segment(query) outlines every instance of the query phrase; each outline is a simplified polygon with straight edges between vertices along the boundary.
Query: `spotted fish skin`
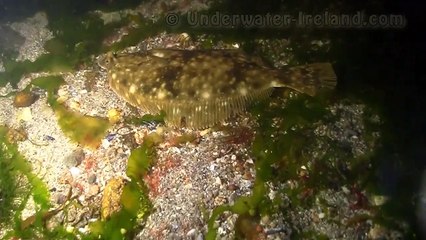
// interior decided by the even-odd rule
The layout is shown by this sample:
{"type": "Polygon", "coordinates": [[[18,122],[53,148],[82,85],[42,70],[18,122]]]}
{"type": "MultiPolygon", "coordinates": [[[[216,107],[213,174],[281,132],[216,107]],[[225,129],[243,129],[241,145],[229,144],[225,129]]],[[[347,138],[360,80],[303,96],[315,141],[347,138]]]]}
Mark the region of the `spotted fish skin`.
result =
{"type": "Polygon", "coordinates": [[[248,103],[268,97],[275,87],[286,87],[309,95],[313,95],[322,88],[333,88],[336,84],[336,78],[330,63],[319,63],[282,69],[276,69],[269,66],[259,58],[247,55],[239,50],[187,50],[165,49],[154,49],[142,52],[116,55],[108,54],[99,64],[107,70],[110,87],[120,96],[133,105],[153,114],[164,111],[166,115],[166,123],[171,126],[198,129],[206,128],[225,120],[234,114],[244,111],[248,103]]]}

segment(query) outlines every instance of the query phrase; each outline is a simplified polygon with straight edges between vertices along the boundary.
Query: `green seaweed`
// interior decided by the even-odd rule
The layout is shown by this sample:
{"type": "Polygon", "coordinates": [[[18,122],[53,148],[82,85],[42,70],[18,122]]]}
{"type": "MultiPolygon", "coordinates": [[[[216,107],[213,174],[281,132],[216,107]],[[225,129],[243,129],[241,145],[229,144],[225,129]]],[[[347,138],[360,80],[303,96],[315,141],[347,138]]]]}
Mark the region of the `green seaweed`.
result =
{"type": "Polygon", "coordinates": [[[44,222],[43,217],[45,213],[49,211],[50,203],[50,196],[49,191],[45,183],[32,172],[32,167],[24,157],[19,153],[16,145],[7,141],[6,134],[8,130],[6,127],[0,126],[0,162],[1,170],[0,181],[1,193],[0,210],[1,214],[0,223],[3,229],[7,230],[6,235],[6,239],[13,237],[17,237],[25,239],[33,238],[35,236],[57,236],[58,232],[63,231],[59,229],[48,231],[44,228],[44,222]],[[34,220],[31,225],[26,225],[24,220],[21,219],[21,214],[31,197],[35,204],[35,209],[34,220]]]}
{"type": "Polygon", "coordinates": [[[36,86],[47,91],[47,93],[51,95],[57,92],[57,91],[61,85],[65,83],[64,79],[60,76],[56,76],[52,75],[54,76],[49,76],[36,78],[31,81],[32,85],[36,86]]]}
{"type": "Polygon", "coordinates": [[[48,102],[55,112],[58,119],[58,123],[64,133],[74,141],[75,141],[82,145],[94,148],[98,147],[101,141],[106,136],[106,132],[110,125],[107,119],[98,117],[89,116],[85,116],[81,114],[70,111],[56,101],[55,94],[59,88],[64,82],[63,78],[59,76],[49,76],[45,77],[40,77],[32,80],[32,84],[47,91],[48,95],[48,102]],[[80,126],[77,129],[76,126],[80,126]]]}
{"type": "Polygon", "coordinates": [[[91,231],[91,233],[83,237],[83,239],[132,239],[137,232],[136,231],[142,222],[145,221],[152,209],[152,205],[148,198],[146,186],[134,181],[126,184],[121,195],[121,203],[123,207],[119,212],[112,214],[112,216],[105,221],[99,220],[89,224],[91,231]]]}
{"type": "MultiPolygon", "coordinates": [[[[123,26],[128,22],[128,18],[123,18],[122,21],[105,25],[101,19],[95,15],[86,12],[96,6],[106,9],[113,9],[113,7],[123,7],[135,4],[135,1],[124,3],[114,3],[107,7],[97,4],[94,5],[79,1],[66,1],[66,3],[56,4],[45,4],[46,11],[49,22],[49,29],[55,34],[54,38],[48,41],[44,47],[50,52],[42,55],[33,62],[27,60],[18,62],[12,59],[13,56],[6,55],[2,60],[6,71],[0,73],[0,87],[10,83],[15,87],[23,75],[34,72],[49,72],[53,73],[60,72],[67,72],[73,70],[79,65],[92,61],[91,56],[106,51],[101,42],[112,30],[119,26],[123,26]],[[76,14],[67,9],[63,12],[55,6],[64,7],[68,5],[72,9],[77,8],[81,8],[86,10],[76,14]],[[52,5],[56,7],[53,10],[52,5]]],[[[49,1],[45,0],[43,4],[49,1]]]]}
{"type": "Polygon", "coordinates": [[[160,141],[157,135],[152,134],[145,137],[142,146],[133,150],[128,160],[127,176],[132,180],[125,185],[121,197],[122,210],[114,214],[108,219],[104,221],[99,220],[90,224],[91,233],[82,239],[132,239],[137,229],[146,219],[152,210],[152,204],[147,196],[148,190],[143,180],[143,177],[147,172],[154,160],[154,148],[160,141]]]}
{"type": "Polygon", "coordinates": [[[12,220],[12,212],[11,210],[17,207],[16,200],[19,196],[19,190],[23,191],[25,188],[20,188],[23,184],[19,182],[19,177],[15,169],[14,164],[17,164],[15,160],[17,158],[16,154],[15,149],[11,148],[11,144],[6,142],[6,138],[7,128],[3,126],[0,126],[0,200],[0,226],[5,227],[3,226],[12,220]]]}
{"type": "Polygon", "coordinates": [[[154,132],[144,138],[143,145],[133,150],[128,160],[128,165],[126,173],[129,177],[135,181],[142,183],[143,181],[143,176],[146,175],[154,160],[154,146],[161,142],[162,138],[158,134],[154,132]]]}
{"type": "Polygon", "coordinates": [[[110,126],[109,121],[105,118],[95,117],[91,116],[87,116],[67,110],[64,106],[58,104],[54,107],[55,113],[58,119],[58,123],[65,135],[66,135],[72,140],[80,144],[93,148],[97,148],[101,142],[101,140],[105,137],[110,126]]]}
{"type": "MultiPolygon", "coordinates": [[[[367,167],[372,160],[370,152],[355,159],[352,154],[330,139],[313,135],[314,130],[318,124],[323,124],[335,121],[334,116],[326,109],[329,104],[324,94],[314,98],[300,95],[286,100],[281,98],[279,94],[275,94],[270,102],[260,102],[251,109],[251,113],[256,117],[259,126],[256,130],[257,134],[252,145],[252,153],[255,158],[256,177],[252,195],[238,198],[232,206],[224,205],[214,209],[208,221],[208,228],[207,239],[216,239],[215,221],[224,211],[230,211],[239,215],[248,215],[257,219],[261,216],[279,211],[291,210],[281,208],[284,199],[275,198],[273,202],[266,197],[268,190],[265,182],[282,183],[290,181],[298,182],[295,187],[281,190],[289,199],[291,203],[288,207],[292,209],[311,207],[321,190],[333,189],[337,186],[359,184],[369,180],[368,173],[361,177],[359,172],[365,172],[367,167]],[[309,176],[305,177],[299,173],[302,168],[309,166],[309,176]],[[339,167],[343,165],[349,165],[349,169],[343,170],[339,167]],[[319,144],[326,147],[318,148],[319,144]],[[314,154],[319,157],[313,157],[314,154]]],[[[320,233],[303,232],[295,233],[294,237],[312,236],[325,237],[320,233]]],[[[370,136],[374,130],[378,132],[377,125],[371,125],[370,136]]],[[[370,137],[365,139],[376,140],[370,137]]]]}
{"type": "Polygon", "coordinates": [[[150,114],[146,114],[141,117],[133,117],[127,120],[126,119],[126,123],[137,125],[142,125],[147,124],[152,122],[159,123],[164,123],[165,112],[161,110],[160,114],[154,115],[150,114]]]}

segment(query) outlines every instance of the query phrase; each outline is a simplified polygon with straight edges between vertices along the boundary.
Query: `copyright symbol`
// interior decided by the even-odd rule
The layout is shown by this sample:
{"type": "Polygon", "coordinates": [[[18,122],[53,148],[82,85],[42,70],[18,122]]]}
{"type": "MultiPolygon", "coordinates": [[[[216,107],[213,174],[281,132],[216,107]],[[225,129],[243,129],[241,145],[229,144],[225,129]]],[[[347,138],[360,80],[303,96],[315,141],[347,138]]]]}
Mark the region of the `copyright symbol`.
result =
{"type": "Polygon", "coordinates": [[[165,17],[165,21],[167,25],[174,26],[178,24],[179,22],[179,18],[178,14],[174,13],[168,13],[165,17]]]}

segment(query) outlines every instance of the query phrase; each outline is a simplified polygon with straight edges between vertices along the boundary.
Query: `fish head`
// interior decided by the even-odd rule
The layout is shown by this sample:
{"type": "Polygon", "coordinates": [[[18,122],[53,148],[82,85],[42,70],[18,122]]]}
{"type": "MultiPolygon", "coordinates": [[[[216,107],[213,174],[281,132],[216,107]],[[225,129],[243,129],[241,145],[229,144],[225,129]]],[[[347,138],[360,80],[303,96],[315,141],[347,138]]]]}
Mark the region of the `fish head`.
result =
{"type": "Polygon", "coordinates": [[[117,58],[116,54],[112,52],[109,52],[104,55],[98,58],[97,63],[97,65],[103,69],[108,71],[109,70],[113,67],[117,59],[115,58],[117,58]]]}

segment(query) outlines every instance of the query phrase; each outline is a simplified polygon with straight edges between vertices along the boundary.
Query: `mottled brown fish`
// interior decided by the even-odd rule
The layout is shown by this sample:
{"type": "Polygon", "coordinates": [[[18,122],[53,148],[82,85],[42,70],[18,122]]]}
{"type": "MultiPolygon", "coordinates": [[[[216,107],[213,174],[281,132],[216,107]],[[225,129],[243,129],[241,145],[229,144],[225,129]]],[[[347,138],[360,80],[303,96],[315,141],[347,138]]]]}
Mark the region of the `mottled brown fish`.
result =
{"type": "Polygon", "coordinates": [[[165,112],[165,120],[168,125],[196,129],[206,128],[227,119],[232,115],[244,111],[249,103],[268,97],[275,87],[286,87],[313,96],[319,90],[323,88],[333,88],[336,84],[336,77],[330,63],[318,63],[281,69],[276,69],[267,65],[259,58],[249,56],[238,50],[187,50],[165,49],[154,49],[148,51],[135,53],[114,55],[110,54],[99,64],[108,70],[108,77],[111,88],[120,96],[133,105],[153,114],[157,114],[161,111],[165,112]]]}

